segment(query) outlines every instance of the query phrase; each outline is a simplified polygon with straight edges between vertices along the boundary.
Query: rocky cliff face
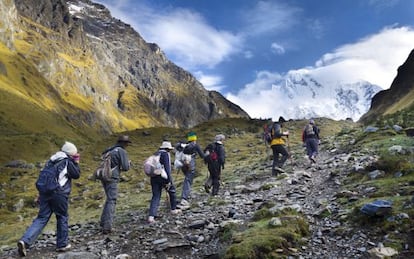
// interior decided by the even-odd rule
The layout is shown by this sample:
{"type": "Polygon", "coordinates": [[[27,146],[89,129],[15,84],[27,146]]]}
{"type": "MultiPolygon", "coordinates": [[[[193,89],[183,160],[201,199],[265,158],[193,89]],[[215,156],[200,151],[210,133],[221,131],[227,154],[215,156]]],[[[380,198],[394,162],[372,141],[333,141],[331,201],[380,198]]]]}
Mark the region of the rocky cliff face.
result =
{"type": "MultiPolygon", "coordinates": [[[[6,32],[0,36],[0,43],[9,51],[16,54],[33,67],[46,80],[48,85],[35,90],[31,86],[31,94],[26,98],[37,102],[44,106],[48,102],[73,125],[77,127],[88,124],[101,128],[106,132],[120,131],[153,126],[191,127],[205,121],[218,118],[237,117],[248,117],[247,113],[236,105],[228,101],[220,93],[207,91],[193,76],[168,60],[157,44],[145,42],[139,34],[127,24],[112,17],[105,7],[87,0],[42,0],[36,1],[24,0],[0,2],[1,23],[0,30],[6,32]],[[50,91],[55,91],[59,97],[41,101],[33,99],[35,95],[48,96],[50,91]]],[[[0,60],[5,70],[23,69],[17,64],[0,60]]]]}
{"type": "Polygon", "coordinates": [[[381,91],[375,95],[372,99],[370,110],[359,120],[362,122],[369,122],[382,115],[392,114],[398,111],[406,109],[412,109],[414,102],[414,49],[409,55],[405,63],[398,68],[398,72],[396,77],[392,83],[390,88],[386,90],[381,91]]]}

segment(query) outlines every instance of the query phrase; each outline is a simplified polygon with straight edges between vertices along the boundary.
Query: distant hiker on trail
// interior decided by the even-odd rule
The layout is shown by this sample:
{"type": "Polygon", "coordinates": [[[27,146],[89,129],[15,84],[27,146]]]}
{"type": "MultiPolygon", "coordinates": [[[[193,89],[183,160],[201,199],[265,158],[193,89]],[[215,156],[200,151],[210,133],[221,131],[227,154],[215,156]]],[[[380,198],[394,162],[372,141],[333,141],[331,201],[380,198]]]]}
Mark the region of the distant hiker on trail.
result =
{"type": "Polygon", "coordinates": [[[288,159],[289,155],[284,145],[285,145],[285,140],[282,138],[290,136],[288,131],[282,133],[283,123],[287,121],[282,117],[279,117],[278,121],[273,123],[271,130],[271,133],[272,139],[270,144],[273,152],[273,156],[272,173],[273,176],[275,176],[279,173],[284,171],[280,168],[282,168],[286,160],[288,159]]]}
{"type": "Polygon", "coordinates": [[[204,154],[200,147],[196,142],[197,138],[196,134],[194,132],[190,132],[187,136],[188,144],[184,147],[183,154],[191,154],[191,159],[188,164],[184,165],[181,169],[185,176],[183,184],[181,197],[181,201],[178,208],[185,209],[190,207],[189,201],[191,194],[191,190],[193,181],[196,171],[196,157],[197,153],[201,158],[204,158],[204,154]]]}
{"type": "Polygon", "coordinates": [[[18,252],[20,256],[26,256],[28,247],[32,245],[47,224],[53,212],[56,217],[57,232],[56,235],[56,252],[65,252],[71,248],[68,237],[69,233],[68,222],[69,217],[68,212],[68,202],[71,189],[71,180],[80,178],[79,158],[80,158],[75,145],[69,142],[65,142],[60,151],[51,156],[42,171],[54,174],[43,175],[46,177],[51,176],[54,180],[53,189],[49,181],[41,181],[40,176],[36,183],[39,193],[38,201],[39,205],[39,211],[37,216],[17,244],[18,248],[18,252]],[[39,187],[38,183],[40,186],[43,182],[43,187],[39,187]],[[45,170],[46,168],[51,170],[45,170]]]}
{"type": "Polygon", "coordinates": [[[114,218],[115,211],[118,194],[118,185],[120,178],[121,171],[128,171],[130,168],[130,161],[127,153],[126,148],[131,142],[128,136],[124,135],[118,137],[117,143],[113,146],[106,149],[102,154],[109,152],[111,153],[111,168],[113,169],[112,174],[112,179],[109,181],[101,180],[106,195],[106,199],[100,220],[100,225],[102,229],[102,234],[108,234],[112,232],[112,226],[114,218]]]}
{"type": "Polygon", "coordinates": [[[307,153],[308,157],[312,163],[316,163],[316,159],[318,152],[318,146],[320,141],[319,132],[320,134],[320,129],[315,125],[315,121],[312,119],[310,119],[308,124],[304,127],[302,134],[302,139],[306,146],[307,153]]]}
{"type": "Polygon", "coordinates": [[[150,203],[149,212],[148,223],[154,223],[156,218],[163,188],[165,188],[168,193],[170,203],[171,213],[174,214],[179,214],[181,211],[175,208],[177,204],[176,199],[176,190],[175,186],[173,182],[172,174],[171,165],[170,151],[174,149],[169,141],[164,141],[156,153],[160,155],[160,162],[164,169],[169,179],[164,179],[161,175],[157,175],[150,178],[151,185],[152,191],[152,198],[150,203]]]}
{"type": "MultiPolygon", "coordinates": [[[[221,170],[224,169],[225,159],[225,150],[223,141],[225,140],[225,136],[223,134],[215,135],[215,141],[207,146],[205,150],[204,149],[205,156],[204,160],[208,167],[209,174],[209,178],[211,178],[212,187],[212,197],[218,194],[220,183],[221,170]]],[[[210,179],[207,179],[205,186],[206,192],[210,193],[210,179]]]]}

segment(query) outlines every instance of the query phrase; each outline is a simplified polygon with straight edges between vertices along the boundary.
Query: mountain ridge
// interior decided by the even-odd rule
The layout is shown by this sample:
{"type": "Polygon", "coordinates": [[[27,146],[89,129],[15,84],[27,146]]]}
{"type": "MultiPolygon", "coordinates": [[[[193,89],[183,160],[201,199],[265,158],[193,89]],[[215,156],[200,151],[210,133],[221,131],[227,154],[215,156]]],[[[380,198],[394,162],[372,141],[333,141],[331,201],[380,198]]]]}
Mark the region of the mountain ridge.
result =
{"type": "MultiPolygon", "coordinates": [[[[371,106],[368,112],[361,117],[360,121],[364,123],[369,123],[378,120],[378,116],[382,116],[391,115],[396,113],[405,111],[406,113],[410,114],[410,111],[414,111],[414,77],[413,73],[414,69],[414,49],[413,49],[403,64],[398,68],[398,72],[389,89],[381,91],[372,98],[371,106]]],[[[405,126],[412,126],[412,120],[407,118],[404,123],[409,123],[410,125],[405,126]]],[[[408,117],[412,118],[414,115],[406,115],[408,117]]]]}
{"type": "MultiPolygon", "coordinates": [[[[96,129],[104,134],[155,126],[166,126],[182,128],[189,128],[207,120],[230,117],[250,117],[240,107],[228,101],[219,93],[212,93],[206,90],[191,74],[169,61],[159,47],[155,44],[145,42],[138,33],[127,24],[110,16],[110,12],[102,5],[86,0],[65,1],[61,0],[45,0],[37,1],[15,0],[0,3],[0,11],[5,22],[0,24],[0,29],[6,32],[0,39],[4,53],[8,53],[10,60],[0,59],[3,73],[1,90],[23,96],[25,100],[39,104],[39,108],[49,109],[53,106],[54,116],[61,116],[68,124],[83,128],[96,129]],[[10,56],[16,56],[20,58],[19,64],[10,56]],[[11,70],[16,71],[11,78],[11,70]]],[[[21,123],[11,115],[5,114],[6,120],[21,123]]]]}
{"type": "Polygon", "coordinates": [[[337,120],[351,118],[356,121],[368,110],[372,98],[381,88],[368,82],[362,80],[353,82],[324,82],[320,80],[316,74],[312,74],[305,70],[291,72],[273,83],[272,90],[277,97],[290,100],[290,106],[286,107],[281,107],[281,112],[289,118],[302,119],[316,117],[325,117],[337,120]]]}

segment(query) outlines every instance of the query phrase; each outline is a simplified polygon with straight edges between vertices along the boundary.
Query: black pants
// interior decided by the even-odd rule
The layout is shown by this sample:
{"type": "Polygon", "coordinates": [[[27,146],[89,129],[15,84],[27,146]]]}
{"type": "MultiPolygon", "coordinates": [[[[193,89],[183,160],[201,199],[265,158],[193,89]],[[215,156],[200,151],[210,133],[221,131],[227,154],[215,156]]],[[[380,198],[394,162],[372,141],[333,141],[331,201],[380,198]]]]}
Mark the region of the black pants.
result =
{"type": "Polygon", "coordinates": [[[217,195],[219,190],[220,183],[221,167],[217,160],[213,162],[208,164],[208,168],[210,175],[210,176],[212,179],[212,195],[217,195]]]}
{"type": "Polygon", "coordinates": [[[284,146],[285,145],[273,145],[271,146],[273,153],[273,158],[272,173],[276,172],[275,171],[275,167],[277,167],[282,168],[289,155],[287,151],[284,146]]]}

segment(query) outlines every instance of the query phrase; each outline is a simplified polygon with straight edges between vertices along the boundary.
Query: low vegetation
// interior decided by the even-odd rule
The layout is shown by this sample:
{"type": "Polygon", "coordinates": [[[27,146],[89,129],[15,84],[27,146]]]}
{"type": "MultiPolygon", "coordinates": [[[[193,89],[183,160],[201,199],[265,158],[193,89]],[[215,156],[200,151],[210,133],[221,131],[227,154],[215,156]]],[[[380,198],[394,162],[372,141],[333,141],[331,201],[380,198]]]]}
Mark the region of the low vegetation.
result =
{"type": "MultiPolygon", "coordinates": [[[[380,158],[377,164],[365,169],[367,173],[350,172],[342,188],[352,190],[356,188],[374,187],[378,190],[374,194],[361,197],[355,201],[344,198],[339,199],[346,210],[351,212],[342,219],[364,228],[369,228],[379,234],[389,233],[389,245],[401,250],[401,245],[409,232],[413,227],[414,209],[408,205],[413,195],[412,188],[414,181],[414,163],[412,153],[402,154],[389,152],[389,147],[399,145],[409,148],[414,147],[414,140],[402,134],[396,134],[387,129],[374,133],[364,133],[361,125],[348,121],[335,121],[321,118],[320,123],[328,149],[343,148],[334,146],[329,139],[334,139],[343,143],[350,143],[344,147],[350,151],[367,152],[372,149],[380,158]],[[362,205],[376,199],[384,199],[393,201],[393,218],[406,213],[410,218],[391,222],[389,218],[379,218],[374,221],[358,212],[362,205]],[[384,176],[376,179],[370,179],[366,174],[374,168],[385,172],[384,176]]],[[[13,244],[20,236],[36,215],[37,211],[35,200],[37,194],[34,184],[40,166],[67,138],[43,134],[32,134],[9,140],[2,140],[10,149],[10,156],[18,158],[19,151],[12,148],[15,144],[19,147],[25,147],[23,152],[26,168],[13,168],[2,166],[0,176],[0,193],[1,197],[0,210],[0,245],[13,244]]],[[[269,212],[270,205],[256,212],[251,223],[246,226],[235,224],[227,224],[220,233],[221,240],[228,245],[228,249],[222,253],[224,258],[283,258],[299,249],[309,233],[309,225],[300,213],[286,209],[276,214],[269,212]],[[273,226],[268,223],[275,218],[281,219],[281,225],[273,226]]],[[[236,172],[252,170],[255,162],[266,160],[266,148],[261,139],[262,127],[265,121],[261,120],[228,119],[208,122],[192,129],[197,133],[199,144],[203,147],[213,140],[216,134],[223,133],[227,136],[226,146],[227,154],[226,173],[222,179],[226,184],[243,181],[236,172]]],[[[157,150],[163,139],[167,139],[175,143],[185,138],[186,130],[166,128],[149,128],[126,132],[134,142],[127,150],[133,163],[132,169],[124,175],[120,187],[120,196],[117,209],[123,211],[147,209],[150,198],[150,187],[148,179],[142,171],[141,166],[146,157],[157,150]]],[[[71,224],[98,220],[104,200],[104,194],[99,183],[88,179],[98,164],[101,151],[115,142],[117,135],[98,138],[82,138],[78,134],[74,141],[81,153],[82,178],[75,182],[70,203],[71,224]]],[[[286,124],[291,133],[289,143],[291,148],[301,146],[301,131],[306,121],[292,121],[286,124]]],[[[194,189],[200,191],[208,170],[200,162],[198,173],[194,183],[194,189]]],[[[174,173],[179,192],[183,178],[181,173],[174,173]]],[[[54,230],[53,218],[47,229],[54,230]]],[[[210,199],[210,204],[221,203],[216,199],[210,199]]],[[[255,177],[253,173],[245,177],[255,177]]],[[[11,160],[1,162],[7,164],[11,160]]]]}

